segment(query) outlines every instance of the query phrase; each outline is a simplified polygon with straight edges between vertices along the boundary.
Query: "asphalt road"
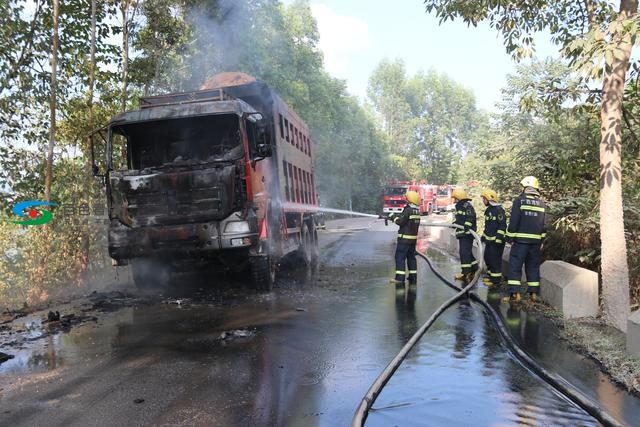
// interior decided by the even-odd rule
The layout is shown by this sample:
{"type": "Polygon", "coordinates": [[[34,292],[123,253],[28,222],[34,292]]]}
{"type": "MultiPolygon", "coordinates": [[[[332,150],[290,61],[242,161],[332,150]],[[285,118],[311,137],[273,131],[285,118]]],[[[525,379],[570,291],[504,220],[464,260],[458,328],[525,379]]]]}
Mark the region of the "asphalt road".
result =
{"type": "MultiPolygon", "coordinates": [[[[260,295],[250,290],[241,277],[208,279],[203,288],[166,296],[118,292],[95,294],[59,305],[60,314],[75,314],[66,325],[43,323],[43,312],[18,319],[0,332],[2,350],[17,357],[0,365],[0,425],[22,426],[243,425],[339,426],[348,425],[360,400],[372,382],[424,320],[452,293],[420,261],[417,291],[397,290],[387,282],[394,270],[392,259],[396,229],[370,219],[335,220],[321,235],[321,263],[315,270],[289,266],[280,275],[274,292],[260,295]]],[[[514,362],[500,345],[498,337],[480,310],[466,302],[449,308],[409,356],[377,400],[366,425],[596,425],[595,421],[514,362]]]]}

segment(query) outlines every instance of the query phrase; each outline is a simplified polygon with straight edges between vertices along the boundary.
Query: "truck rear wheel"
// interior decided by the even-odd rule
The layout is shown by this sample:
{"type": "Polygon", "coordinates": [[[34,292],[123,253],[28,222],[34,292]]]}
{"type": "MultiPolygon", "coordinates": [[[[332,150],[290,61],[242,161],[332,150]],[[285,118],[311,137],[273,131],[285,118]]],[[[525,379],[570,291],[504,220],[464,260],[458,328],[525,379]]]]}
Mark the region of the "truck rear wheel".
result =
{"type": "Polygon", "coordinates": [[[298,254],[301,259],[305,265],[311,265],[313,261],[314,256],[313,252],[315,243],[314,235],[310,232],[309,228],[305,222],[301,227],[300,244],[298,251],[298,254]]]}
{"type": "Polygon", "coordinates": [[[275,279],[276,270],[275,265],[271,260],[271,257],[267,255],[256,255],[250,257],[250,271],[253,285],[258,290],[268,292],[272,290],[275,279]]]}
{"type": "Polygon", "coordinates": [[[319,257],[318,234],[317,230],[313,230],[311,233],[313,237],[313,241],[311,255],[311,260],[312,264],[317,264],[319,257]]]}

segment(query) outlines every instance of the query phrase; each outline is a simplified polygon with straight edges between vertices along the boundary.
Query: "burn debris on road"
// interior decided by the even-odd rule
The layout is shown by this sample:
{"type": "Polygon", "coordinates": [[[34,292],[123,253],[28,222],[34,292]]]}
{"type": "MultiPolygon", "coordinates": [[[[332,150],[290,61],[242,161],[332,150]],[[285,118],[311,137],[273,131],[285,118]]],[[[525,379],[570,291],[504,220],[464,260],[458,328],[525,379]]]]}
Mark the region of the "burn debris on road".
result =
{"type": "Polygon", "coordinates": [[[48,324],[49,330],[54,330],[57,328],[64,329],[79,324],[89,321],[96,321],[98,320],[96,316],[84,315],[77,315],[73,313],[66,314],[64,315],[60,315],[59,311],[53,312],[49,311],[47,318],[42,321],[43,324],[48,324]]]}
{"type": "Polygon", "coordinates": [[[233,330],[229,331],[225,331],[220,334],[219,339],[223,341],[236,339],[239,338],[246,338],[253,337],[256,333],[255,331],[247,330],[233,330]]]}
{"type": "Polygon", "coordinates": [[[0,364],[1,364],[9,360],[14,358],[14,356],[12,355],[1,352],[0,353],[0,364]]]}
{"type": "Polygon", "coordinates": [[[167,299],[162,301],[163,304],[174,304],[178,306],[178,308],[186,307],[187,306],[191,304],[191,299],[189,298],[169,298],[167,299]]]}
{"type": "Polygon", "coordinates": [[[97,292],[95,291],[90,294],[87,297],[92,304],[92,306],[84,311],[97,310],[105,312],[115,311],[124,307],[133,306],[148,303],[150,303],[150,300],[130,295],[130,294],[119,291],[103,292],[97,292]]]}
{"type": "Polygon", "coordinates": [[[0,314],[0,325],[8,324],[17,319],[28,315],[30,313],[26,310],[18,310],[16,311],[6,311],[0,314]]]}

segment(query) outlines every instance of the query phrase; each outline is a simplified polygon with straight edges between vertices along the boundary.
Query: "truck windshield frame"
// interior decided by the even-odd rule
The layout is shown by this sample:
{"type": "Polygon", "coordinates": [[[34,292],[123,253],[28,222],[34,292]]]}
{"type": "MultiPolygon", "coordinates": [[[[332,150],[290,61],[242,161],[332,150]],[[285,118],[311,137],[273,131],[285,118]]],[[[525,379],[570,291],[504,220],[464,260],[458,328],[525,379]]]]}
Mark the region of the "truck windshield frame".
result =
{"type": "Polygon", "coordinates": [[[403,196],[407,193],[408,187],[405,187],[395,186],[393,187],[386,187],[384,193],[385,196],[403,196]]]}
{"type": "Polygon", "coordinates": [[[241,119],[236,113],[221,113],[217,114],[179,117],[156,120],[115,123],[109,127],[108,138],[108,163],[112,171],[113,139],[115,135],[122,135],[127,140],[127,169],[135,170],[161,168],[169,166],[192,165],[238,160],[244,156],[244,147],[241,129],[241,119]]]}

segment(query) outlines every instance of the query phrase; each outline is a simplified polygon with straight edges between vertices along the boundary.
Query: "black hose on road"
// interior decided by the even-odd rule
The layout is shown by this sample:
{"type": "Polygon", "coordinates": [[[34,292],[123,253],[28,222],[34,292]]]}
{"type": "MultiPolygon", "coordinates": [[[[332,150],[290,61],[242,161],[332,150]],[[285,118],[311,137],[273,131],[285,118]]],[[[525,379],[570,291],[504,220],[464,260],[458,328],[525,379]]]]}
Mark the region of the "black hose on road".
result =
{"type": "MultiPolygon", "coordinates": [[[[483,248],[480,238],[475,232],[471,232],[478,245],[479,259],[479,267],[472,281],[462,289],[450,281],[438,271],[426,255],[418,253],[420,257],[424,259],[435,274],[446,284],[458,292],[452,297],[443,303],[416,332],[376,379],[361,401],[352,421],[352,427],[360,427],[364,425],[368,412],[383,389],[410,351],[435,321],[445,310],[467,294],[476,302],[482,305],[496,326],[503,343],[518,361],[541,379],[550,385],[562,395],[606,426],[621,426],[621,424],[587,396],[558,375],[548,371],[540,365],[519,346],[510,335],[503,323],[500,316],[493,307],[474,293],[469,292],[479,279],[483,268],[483,248]]],[[[420,225],[436,226],[462,229],[463,227],[453,224],[429,223],[420,225]]]]}
{"type": "MultiPolygon", "coordinates": [[[[455,303],[458,299],[463,298],[476,283],[480,277],[483,266],[483,250],[480,238],[473,230],[469,230],[478,244],[479,254],[479,267],[470,283],[455,295],[443,303],[416,332],[403,347],[400,351],[376,379],[367,392],[361,401],[352,421],[352,426],[363,426],[368,414],[368,412],[384,387],[398,368],[409,352],[435,321],[447,308],[455,303]]],[[[431,225],[452,228],[464,229],[460,225],[446,224],[428,224],[431,225]]]]}
{"type": "MultiPolygon", "coordinates": [[[[517,360],[524,366],[534,373],[541,379],[556,389],[557,391],[597,420],[605,426],[620,426],[622,425],[595,402],[563,378],[556,374],[547,370],[538,363],[527,353],[525,352],[513,338],[506,328],[499,313],[491,305],[474,293],[470,293],[470,296],[473,301],[483,306],[486,312],[492,320],[498,330],[503,343],[517,360]]],[[[461,290],[458,286],[449,280],[441,273],[437,270],[429,258],[421,253],[417,254],[426,261],[434,273],[446,284],[457,291],[461,290]]]]}

